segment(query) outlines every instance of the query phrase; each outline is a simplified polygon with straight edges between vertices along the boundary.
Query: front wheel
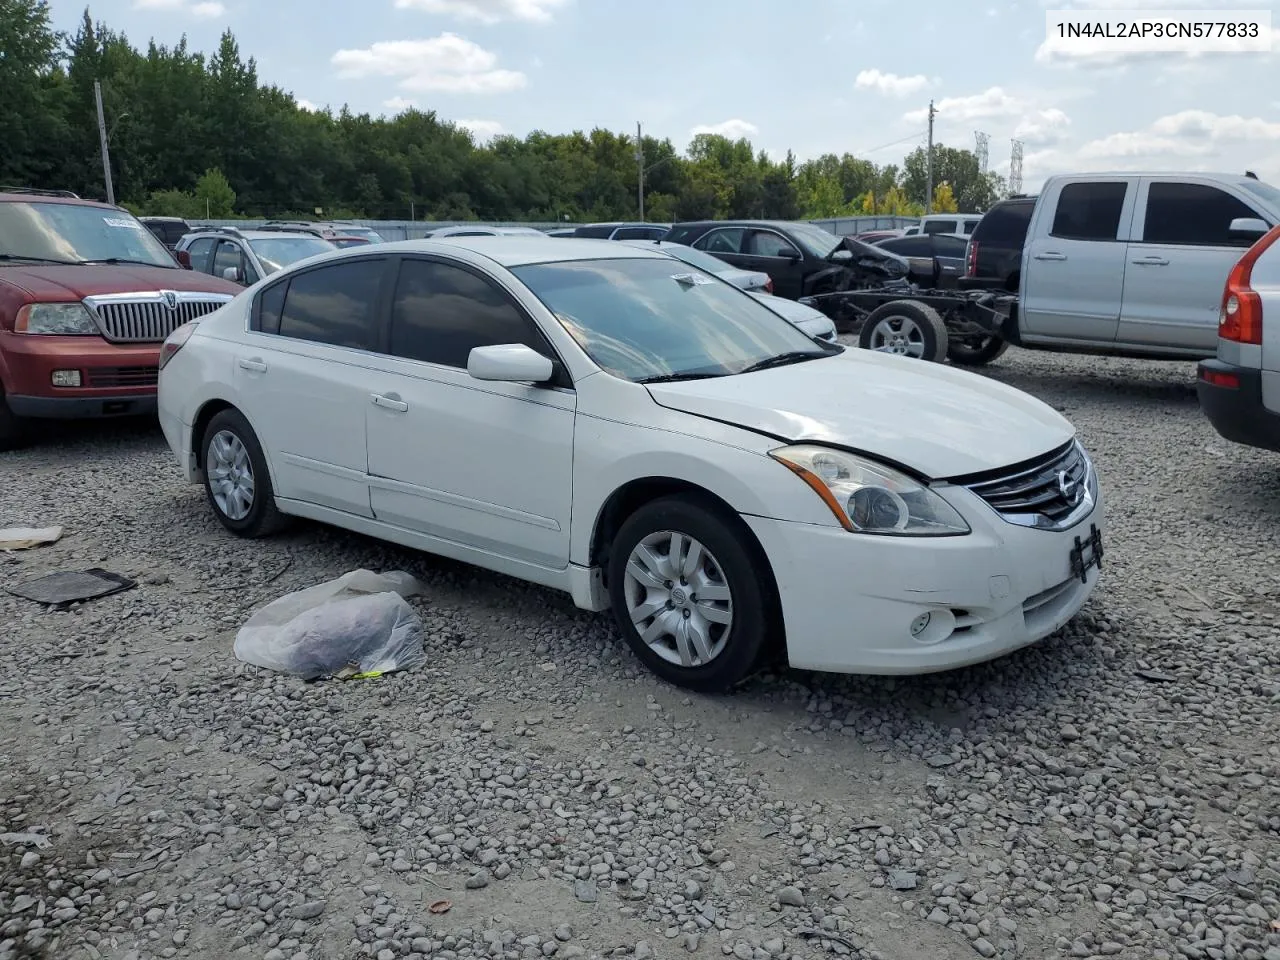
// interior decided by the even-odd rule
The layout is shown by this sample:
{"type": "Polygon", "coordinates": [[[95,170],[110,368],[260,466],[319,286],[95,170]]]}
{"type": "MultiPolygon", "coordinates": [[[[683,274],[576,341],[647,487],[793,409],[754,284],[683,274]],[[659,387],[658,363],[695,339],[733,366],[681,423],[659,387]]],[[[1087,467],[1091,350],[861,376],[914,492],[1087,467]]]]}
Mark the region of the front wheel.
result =
{"type": "Polygon", "coordinates": [[[947,356],[954,364],[968,366],[981,366],[994,361],[1006,352],[1009,346],[1008,342],[996,335],[983,338],[976,338],[968,342],[951,338],[948,347],[947,356]]]}
{"type": "Polygon", "coordinates": [[[245,538],[257,538],[276,532],[284,526],[285,519],[275,505],[274,493],[264,455],[257,437],[246,419],[238,410],[229,407],[216,414],[205,429],[202,441],[202,460],[207,498],[218,519],[227,530],[245,538]]]}
{"type": "Polygon", "coordinates": [[[636,656],[653,672],[672,684],[700,692],[724,692],[756,669],[775,624],[772,580],[741,521],[701,498],[681,495],[656,500],[640,508],[623,523],[612,545],[607,568],[612,609],[620,630],[636,656]]]}
{"type": "Polygon", "coordinates": [[[939,363],[946,359],[948,351],[948,332],[941,316],[932,306],[908,300],[897,300],[881,305],[868,315],[859,333],[859,343],[862,348],[916,358],[939,363]]]}

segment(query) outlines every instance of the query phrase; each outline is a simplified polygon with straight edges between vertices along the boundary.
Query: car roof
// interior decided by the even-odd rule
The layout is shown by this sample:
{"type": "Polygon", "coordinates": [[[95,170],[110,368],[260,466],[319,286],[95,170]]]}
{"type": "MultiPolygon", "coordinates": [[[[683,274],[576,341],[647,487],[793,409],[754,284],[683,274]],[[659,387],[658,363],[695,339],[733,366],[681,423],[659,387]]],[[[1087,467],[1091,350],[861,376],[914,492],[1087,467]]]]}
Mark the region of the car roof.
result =
{"type": "Polygon", "coordinates": [[[525,235],[454,237],[437,241],[431,239],[398,241],[377,245],[378,254],[401,253],[442,253],[461,248],[480,255],[508,268],[538,263],[613,259],[652,258],[669,259],[667,255],[657,250],[649,252],[628,244],[598,239],[568,238],[556,244],[549,244],[545,238],[525,235]]]}
{"type": "Polygon", "coordinates": [[[240,230],[237,234],[215,229],[198,229],[191,230],[188,236],[216,236],[231,239],[244,239],[249,240],[291,238],[307,239],[311,240],[320,239],[313,234],[300,231],[294,232],[278,230],[271,231],[246,229],[240,230]]]}
{"type": "Polygon", "coordinates": [[[76,197],[67,197],[42,193],[5,192],[0,189],[0,202],[42,203],[71,205],[96,207],[101,209],[129,213],[123,208],[118,206],[95,200],[76,197]]]}

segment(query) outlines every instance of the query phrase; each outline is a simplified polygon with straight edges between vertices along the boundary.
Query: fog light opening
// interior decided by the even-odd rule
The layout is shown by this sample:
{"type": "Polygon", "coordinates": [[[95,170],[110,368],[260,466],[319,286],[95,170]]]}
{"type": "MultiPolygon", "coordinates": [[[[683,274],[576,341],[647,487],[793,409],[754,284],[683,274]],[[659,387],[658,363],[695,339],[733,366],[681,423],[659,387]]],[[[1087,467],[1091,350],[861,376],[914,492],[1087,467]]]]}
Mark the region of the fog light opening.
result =
{"type": "Polygon", "coordinates": [[[908,633],[915,642],[924,645],[936,644],[950,637],[955,631],[956,622],[955,617],[949,609],[940,608],[920,612],[909,622],[908,633]]]}
{"type": "Polygon", "coordinates": [[[80,387],[82,384],[80,370],[54,370],[51,375],[51,382],[54,387],[80,387]]]}

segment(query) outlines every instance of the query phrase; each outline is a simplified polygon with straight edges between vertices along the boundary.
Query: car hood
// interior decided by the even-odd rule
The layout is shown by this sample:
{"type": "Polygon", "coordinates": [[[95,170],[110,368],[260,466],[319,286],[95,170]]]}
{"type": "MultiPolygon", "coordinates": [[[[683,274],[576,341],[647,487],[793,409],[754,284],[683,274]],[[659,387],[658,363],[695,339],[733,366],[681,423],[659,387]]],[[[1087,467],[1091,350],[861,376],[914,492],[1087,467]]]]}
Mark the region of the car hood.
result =
{"type": "Polygon", "coordinates": [[[0,266],[0,283],[6,283],[22,291],[31,301],[46,302],[77,300],[96,295],[163,290],[237,295],[244,288],[223,279],[194,271],[177,268],[171,269],[138,265],[34,265],[0,266]]]}
{"type": "Polygon", "coordinates": [[[754,373],[647,386],[655,402],[667,408],[728,423],[795,442],[821,442],[845,447],[911,468],[931,478],[948,478],[1009,466],[1050,451],[1073,438],[1073,425],[1048,405],[1026,393],[978,375],[934,363],[849,348],[839,355],[754,373]]]}
{"type": "Polygon", "coordinates": [[[834,332],[834,325],[830,318],[814,308],[792,300],[772,295],[752,292],[752,295],[771,310],[801,329],[811,337],[834,332]]]}

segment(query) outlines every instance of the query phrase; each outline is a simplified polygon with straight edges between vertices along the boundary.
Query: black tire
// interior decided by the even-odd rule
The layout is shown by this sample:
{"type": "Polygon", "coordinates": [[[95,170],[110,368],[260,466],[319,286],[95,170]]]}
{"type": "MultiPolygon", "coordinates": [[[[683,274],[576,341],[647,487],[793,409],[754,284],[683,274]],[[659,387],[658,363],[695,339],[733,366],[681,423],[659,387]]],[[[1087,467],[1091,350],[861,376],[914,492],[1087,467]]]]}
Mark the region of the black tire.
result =
{"type": "Polygon", "coordinates": [[[923,351],[922,360],[941,363],[947,358],[949,339],[947,329],[941,316],[932,306],[908,300],[898,300],[883,304],[868,315],[859,332],[859,344],[864,349],[876,349],[877,328],[883,321],[902,320],[919,332],[923,351]]]}
{"type": "Polygon", "coordinates": [[[953,339],[949,341],[947,357],[955,364],[965,366],[982,366],[995,360],[1005,353],[1009,346],[1008,342],[995,335],[971,343],[953,339]]]}
{"type": "Polygon", "coordinates": [[[200,441],[200,462],[203,468],[206,495],[216,517],[228,531],[245,538],[259,538],[275,533],[286,525],[287,519],[276,507],[269,471],[259,442],[247,419],[235,408],[219,411],[209,422],[200,441]],[[219,505],[212,484],[210,466],[210,447],[216,437],[223,433],[232,435],[242,445],[247,455],[253,482],[253,493],[248,512],[243,517],[232,517],[219,505]]]}
{"type": "Polygon", "coordinates": [[[30,438],[30,433],[27,422],[13,414],[5,401],[3,391],[0,389],[0,452],[18,449],[26,444],[30,438]]]}
{"type": "MultiPolygon", "coordinates": [[[[761,666],[771,638],[780,636],[775,587],[765,559],[741,521],[705,498],[683,494],[658,499],[641,507],[622,524],[612,543],[608,560],[608,584],[612,608],[619,629],[630,648],[649,669],[669,683],[698,692],[715,693],[727,691],[761,666]],[[716,652],[707,663],[684,666],[666,659],[643,638],[628,612],[627,566],[633,552],[647,537],[660,535],[671,531],[700,542],[712,559],[720,577],[717,585],[727,586],[732,617],[730,624],[710,624],[708,636],[715,635],[716,652]]],[[[693,582],[687,600],[697,599],[693,582]]],[[[689,605],[705,611],[706,601],[689,605]]]]}

